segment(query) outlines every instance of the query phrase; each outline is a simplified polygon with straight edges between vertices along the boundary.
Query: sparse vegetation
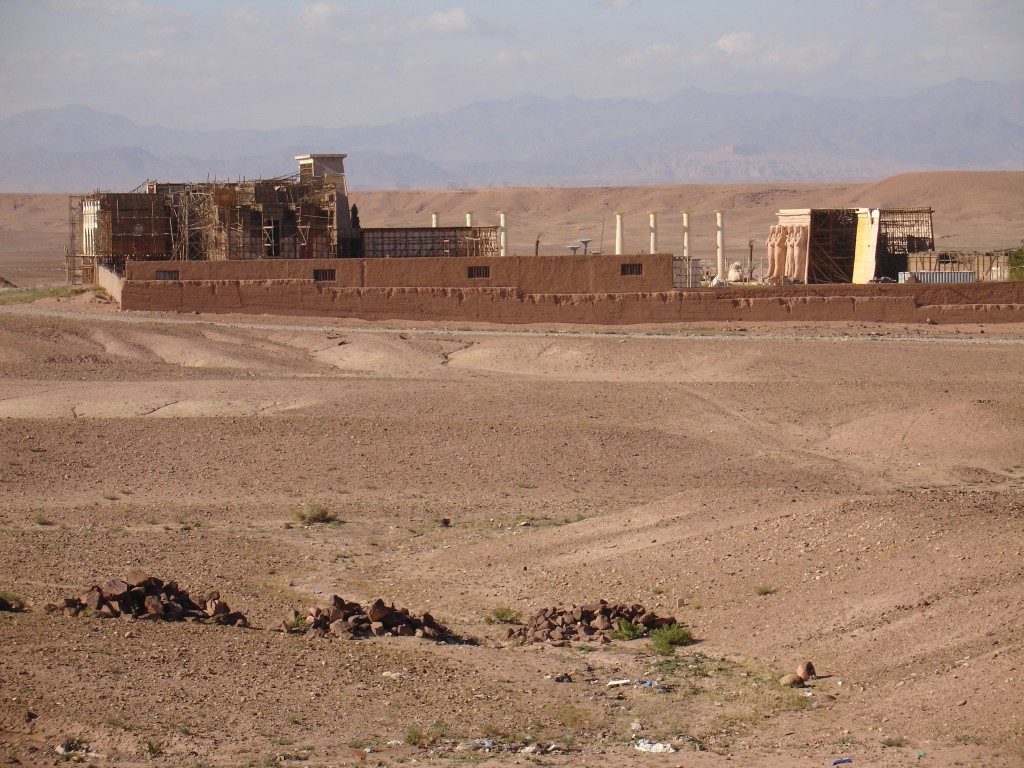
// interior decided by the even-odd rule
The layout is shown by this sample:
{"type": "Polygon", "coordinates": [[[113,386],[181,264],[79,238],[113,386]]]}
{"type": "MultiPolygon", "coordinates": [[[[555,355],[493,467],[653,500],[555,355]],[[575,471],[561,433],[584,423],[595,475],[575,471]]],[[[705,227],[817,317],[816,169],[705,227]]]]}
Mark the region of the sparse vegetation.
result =
{"type": "Polygon", "coordinates": [[[319,502],[308,502],[295,509],[293,513],[296,519],[303,525],[337,524],[341,521],[323,504],[319,502]]]}
{"type": "Polygon", "coordinates": [[[49,288],[17,288],[0,291],[0,305],[30,303],[46,298],[66,298],[90,292],[97,292],[101,289],[78,286],[62,286],[49,288]]]}
{"type": "Polygon", "coordinates": [[[1014,281],[1024,281],[1024,240],[1016,251],[1012,251],[1009,255],[1009,259],[1010,279],[1014,281]]]}
{"type": "Polygon", "coordinates": [[[755,589],[757,596],[769,596],[773,594],[777,591],[775,587],[771,585],[767,584],[759,584],[755,589]]]}
{"type": "Polygon", "coordinates": [[[613,639],[627,641],[643,637],[646,631],[643,626],[630,622],[625,619],[619,619],[616,627],[613,631],[611,635],[613,639]]]}
{"type": "Polygon", "coordinates": [[[144,744],[142,750],[143,753],[147,758],[152,759],[163,754],[163,750],[161,742],[154,740],[147,740],[144,744]]]}
{"type": "Polygon", "coordinates": [[[694,644],[694,638],[690,630],[673,623],[673,624],[653,630],[647,647],[654,653],[667,656],[674,654],[676,647],[694,644]]]}
{"type": "Polygon", "coordinates": [[[509,606],[498,606],[491,611],[489,615],[485,618],[485,623],[490,624],[521,624],[521,615],[509,606]]]}
{"type": "Polygon", "coordinates": [[[891,747],[895,748],[907,746],[908,741],[905,737],[899,736],[884,738],[881,743],[883,747],[891,747]]]}
{"type": "Polygon", "coordinates": [[[52,526],[54,523],[45,517],[40,515],[34,518],[34,524],[41,526],[52,526]]]}
{"type": "Polygon", "coordinates": [[[552,713],[555,720],[563,726],[572,730],[577,730],[587,725],[590,720],[589,714],[584,710],[577,706],[571,704],[567,704],[558,708],[552,713]]]}

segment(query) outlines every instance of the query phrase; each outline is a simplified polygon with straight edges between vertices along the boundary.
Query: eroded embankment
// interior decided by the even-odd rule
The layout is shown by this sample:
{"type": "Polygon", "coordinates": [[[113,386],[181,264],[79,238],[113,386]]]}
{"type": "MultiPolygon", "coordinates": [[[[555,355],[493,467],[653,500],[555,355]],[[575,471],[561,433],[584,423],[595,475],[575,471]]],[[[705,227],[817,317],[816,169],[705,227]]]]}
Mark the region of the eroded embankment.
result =
{"type": "Polygon", "coordinates": [[[216,313],[220,312],[352,317],[370,320],[404,319],[512,323],[548,323],[619,324],[718,321],[850,321],[907,323],[1024,322],[1024,283],[984,283],[937,285],[840,285],[698,289],[649,293],[523,294],[509,288],[339,288],[305,280],[127,281],[123,288],[122,309],[216,313]]]}

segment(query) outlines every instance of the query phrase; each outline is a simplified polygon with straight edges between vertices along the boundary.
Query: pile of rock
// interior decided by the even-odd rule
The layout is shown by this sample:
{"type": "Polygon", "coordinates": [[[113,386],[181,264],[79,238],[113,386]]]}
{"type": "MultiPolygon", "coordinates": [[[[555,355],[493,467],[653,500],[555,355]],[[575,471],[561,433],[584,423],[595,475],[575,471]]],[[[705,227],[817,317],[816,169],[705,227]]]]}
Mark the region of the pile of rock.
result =
{"type": "Polygon", "coordinates": [[[460,638],[438,622],[428,612],[418,617],[406,609],[388,605],[379,598],[365,607],[356,602],[348,601],[334,594],[327,607],[316,606],[309,608],[305,615],[293,610],[271,629],[287,633],[300,633],[308,636],[325,637],[329,636],[345,639],[370,636],[408,636],[446,642],[463,642],[460,638]]]}
{"type": "Polygon", "coordinates": [[[26,610],[25,603],[20,599],[8,593],[0,592],[0,612],[21,612],[26,610]]]}
{"type": "Polygon", "coordinates": [[[610,642],[613,634],[619,627],[619,622],[624,620],[639,629],[638,635],[647,634],[650,630],[676,623],[675,617],[661,617],[639,604],[610,603],[602,599],[597,603],[548,608],[541,610],[521,626],[508,629],[507,639],[519,639],[525,643],[547,642],[556,646],[563,646],[573,641],[595,642],[605,644],[610,642]]]}
{"type": "Polygon", "coordinates": [[[132,569],[123,579],[113,578],[90,588],[78,598],[66,598],[61,606],[47,605],[47,611],[62,611],[66,615],[76,616],[83,613],[103,618],[129,616],[140,619],[175,621],[186,620],[237,626],[249,626],[246,617],[240,612],[231,610],[216,590],[195,601],[187,591],[180,589],[174,581],[165,582],[138,569],[132,569]]]}

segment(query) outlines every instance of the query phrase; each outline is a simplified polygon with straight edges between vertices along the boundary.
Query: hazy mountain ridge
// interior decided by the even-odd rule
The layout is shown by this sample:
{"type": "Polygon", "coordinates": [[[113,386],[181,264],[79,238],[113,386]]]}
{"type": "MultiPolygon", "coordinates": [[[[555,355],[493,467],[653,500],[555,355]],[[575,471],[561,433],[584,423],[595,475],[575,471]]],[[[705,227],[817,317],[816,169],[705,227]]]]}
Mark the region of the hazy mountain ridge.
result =
{"type": "Polygon", "coordinates": [[[56,191],[133,188],[148,178],[170,180],[275,176],[294,172],[294,154],[317,152],[348,152],[349,181],[352,188],[418,188],[544,185],[559,186],[701,182],[872,180],[905,170],[1024,170],[1024,83],[983,83],[960,80],[906,97],[845,98],[830,96],[798,96],[781,92],[734,96],[689,89],[661,101],[565,98],[554,100],[536,96],[478,102],[443,113],[429,114],[380,126],[321,127],[307,126],[276,130],[236,129],[185,131],[158,125],[140,126],[126,118],[78,106],[22,113],[0,121],[0,191],[56,191]]]}

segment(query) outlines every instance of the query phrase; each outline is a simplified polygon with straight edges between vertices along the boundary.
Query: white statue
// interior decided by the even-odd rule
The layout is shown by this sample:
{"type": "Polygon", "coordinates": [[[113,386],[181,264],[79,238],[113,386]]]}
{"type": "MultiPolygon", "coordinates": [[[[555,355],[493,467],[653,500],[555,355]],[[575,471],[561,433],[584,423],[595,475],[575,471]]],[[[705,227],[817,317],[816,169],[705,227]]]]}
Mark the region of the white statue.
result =
{"type": "Polygon", "coordinates": [[[808,256],[807,235],[807,227],[803,226],[794,227],[794,270],[791,278],[802,283],[806,283],[807,279],[808,256]]]}
{"type": "Polygon", "coordinates": [[[775,248],[777,237],[778,226],[774,225],[770,227],[768,236],[765,243],[767,260],[767,268],[764,274],[764,282],[768,283],[774,281],[775,259],[775,248]]]}

